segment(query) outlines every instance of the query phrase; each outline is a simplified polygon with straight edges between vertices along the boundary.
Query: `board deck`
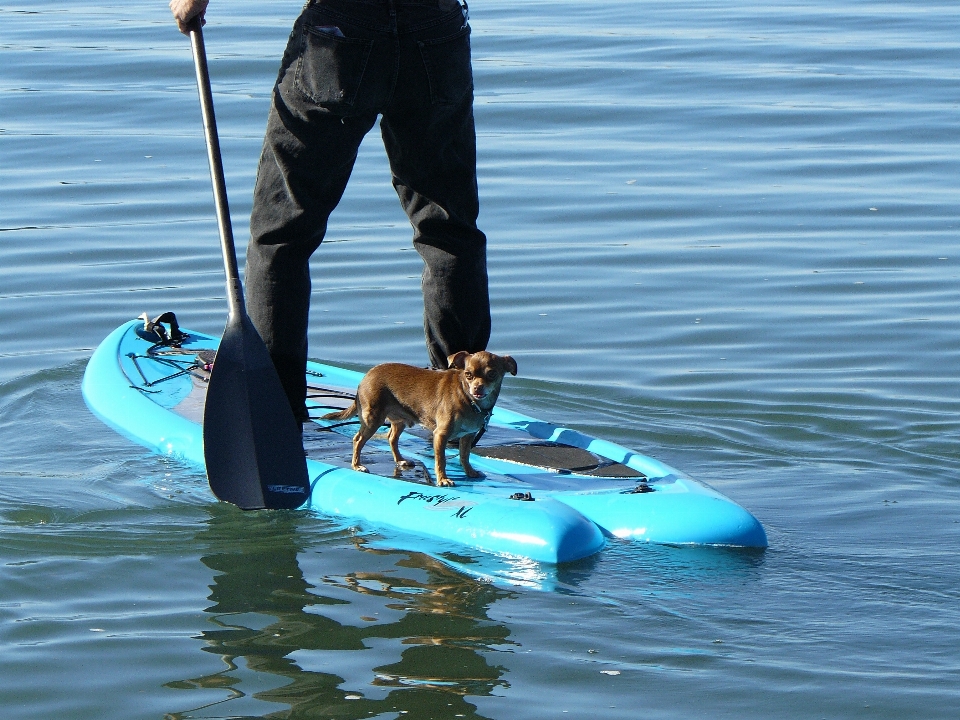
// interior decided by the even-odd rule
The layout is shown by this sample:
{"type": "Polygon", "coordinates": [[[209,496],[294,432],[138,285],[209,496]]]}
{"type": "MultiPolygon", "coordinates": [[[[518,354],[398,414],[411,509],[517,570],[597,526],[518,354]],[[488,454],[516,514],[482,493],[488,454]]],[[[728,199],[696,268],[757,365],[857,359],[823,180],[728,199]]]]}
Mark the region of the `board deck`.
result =
{"type": "MultiPolygon", "coordinates": [[[[494,553],[552,563],[571,561],[600,551],[607,536],[654,543],[766,547],[766,533],[755,517],[727,497],[646,455],[579,432],[498,407],[470,461],[485,477],[468,479],[460,466],[456,449],[449,449],[447,467],[456,487],[442,489],[432,484],[433,452],[429,431],[417,427],[402,434],[400,451],[416,465],[402,472],[394,464],[383,433],[373,437],[364,450],[364,463],[371,473],[358,473],[349,467],[356,424],[321,420],[319,415],[350,404],[362,373],[326,364],[308,364],[308,407],[317,419],[305,427],[304,442],[312,494],[302,508],[337,517],[353,519],[420,537],[494,553]]],[[[179,347],[157,344],[138,321],[130,321],[109,335],[91,357],[83,381],[83,394],[90,409],[108,425],[148,449],[203,468],[202,421],[208,367],[218,345],[217,337],[189,331],[179,347]]]]}

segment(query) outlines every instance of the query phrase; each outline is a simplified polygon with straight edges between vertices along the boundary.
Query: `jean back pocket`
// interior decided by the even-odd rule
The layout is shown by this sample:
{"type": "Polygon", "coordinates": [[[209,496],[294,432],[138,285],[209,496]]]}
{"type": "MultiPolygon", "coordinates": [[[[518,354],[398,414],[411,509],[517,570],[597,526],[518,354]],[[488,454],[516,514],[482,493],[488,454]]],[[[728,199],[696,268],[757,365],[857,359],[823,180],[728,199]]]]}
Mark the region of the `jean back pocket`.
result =
{"type": "Polygon", "coordinates": [[[458,32],[451,36],[418,42],[429,83],[431,100],[435,105],[454,105],[459,103],[467,93],[473,89],[473,82],[470,52],[470,25],[464,25],[458,32]]]}
{"type": "Polygon", "coordinates": [[[373,40],[346,38],[333,27],[303,25],[301,49],[296,70],[295,87],[304,98],[322,107],[331,109],[339,105],[352,106],[356,100],[373,45],[373,40]]]}

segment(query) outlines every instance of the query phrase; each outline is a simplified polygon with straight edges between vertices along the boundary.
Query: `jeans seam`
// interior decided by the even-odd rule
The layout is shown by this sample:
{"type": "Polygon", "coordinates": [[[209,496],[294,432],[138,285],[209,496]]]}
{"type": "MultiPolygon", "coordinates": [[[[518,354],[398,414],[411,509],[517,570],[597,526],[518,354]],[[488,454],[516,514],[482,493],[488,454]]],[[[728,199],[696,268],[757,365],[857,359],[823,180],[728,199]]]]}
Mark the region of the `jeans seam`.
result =
{"type": "Polygon", "coordinates": [[[416,40],[419,47],[430,47],[443,44],[457,39],[462,36],[471,34],[466,30],[460,27],[456,32],[437,38],[430,38],[426,40],[416,40]]]}
{"type": "Polygon", "coordinates": [[[320,11],[325,14],[345,22],[368,30],[386,35],[390,35],[394,33],[394,29],[388,25],[368,22],[351,15],[347,15],[336,10],[319,5],[313,5],[313,8],[320,11]]]}
{"type": "Polygon", "coordinates": [[[462,20],[463,15],[461,10],[455,10],[457,11],[452,11],[447,15],[410,28],[406,28],[402,34],[408,35],[437,27],[447,23],[459,16],[462,20]]]}
{"type": "Polygon", "coordinates": [[[437,27],[458,18],[463,20],[464,16],[462,9],[452,10],[444,16],[407,28],[400,32],[389,25],[368,22],[355,16],[346,14],[325,6],[313,3],[307,4],[317,10],[348,23],[379,33],[388,34],[410,35],[437,27]]]}

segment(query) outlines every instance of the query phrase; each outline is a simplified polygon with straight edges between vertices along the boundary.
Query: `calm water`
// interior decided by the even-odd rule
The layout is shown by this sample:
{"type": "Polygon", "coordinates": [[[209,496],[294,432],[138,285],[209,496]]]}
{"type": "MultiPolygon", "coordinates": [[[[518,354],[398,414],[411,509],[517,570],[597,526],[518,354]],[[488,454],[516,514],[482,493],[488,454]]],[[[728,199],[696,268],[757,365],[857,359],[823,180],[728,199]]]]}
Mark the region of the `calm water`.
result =
{"type": "MultiPolygon", "coordinates": [[[[88,4],[7,0],[0,7],[0,709],[3,718],[563,718],[957,718],[960,713],[960,14],[956,2],[803,1],[793,3],[477,0],[472,9],[483,229],[489,234],[495,350],[513,353],[521,367],[501,403],[633,446],[710,483],[754,512],[769,530],[766,553],[640,546],[614,541],[596,558],[552,571],[553,590],[482,583],[401,547],[402,541],[312,515],[242,512],[215,503],[197,471],[143,454],[88,414],[78,391],[85,360],[111,329],[142,312],[173,310],[193,329],[219,332],[225,320],[222,273],[188,42],[174,30],[164,1],[88,4]]],[[[385,359],[423,363],[418,259],[393,190],[379,138],[372,133],[316,263],[311,355],[365,367],[385,359]]],[[[242,242],[269,93],[298,0],[262,3],[215,1],[206,33],[235,226],[242,242]]]]}

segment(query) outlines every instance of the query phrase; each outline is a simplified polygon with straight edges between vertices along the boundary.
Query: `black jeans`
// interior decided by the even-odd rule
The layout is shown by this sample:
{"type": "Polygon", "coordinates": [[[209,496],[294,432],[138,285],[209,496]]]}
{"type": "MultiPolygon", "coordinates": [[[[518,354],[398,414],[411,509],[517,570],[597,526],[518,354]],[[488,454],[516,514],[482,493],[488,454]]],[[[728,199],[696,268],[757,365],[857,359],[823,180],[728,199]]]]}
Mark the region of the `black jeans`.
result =
{"type": "Polygon", "coordinates": [[[478,205],[472,75],[467,17],[457,0],[315,0],[306,5],[291,33],[274,91],[255,189],[245,276],[248,312],[269,349],[296,416],[305,420],[307,333],[311,286],[308,260],[324,238],[330,213],[340,201],[355,162],[359,145],[379,115],[394,186],[414,229],[413,242],[425,264],[422,279],[426,343],[432,365],[446,368],[448,356],[463,349],[472,352],[485,349],[491,329],[486,264],[486,238],[476,225],[478,205]]]}

